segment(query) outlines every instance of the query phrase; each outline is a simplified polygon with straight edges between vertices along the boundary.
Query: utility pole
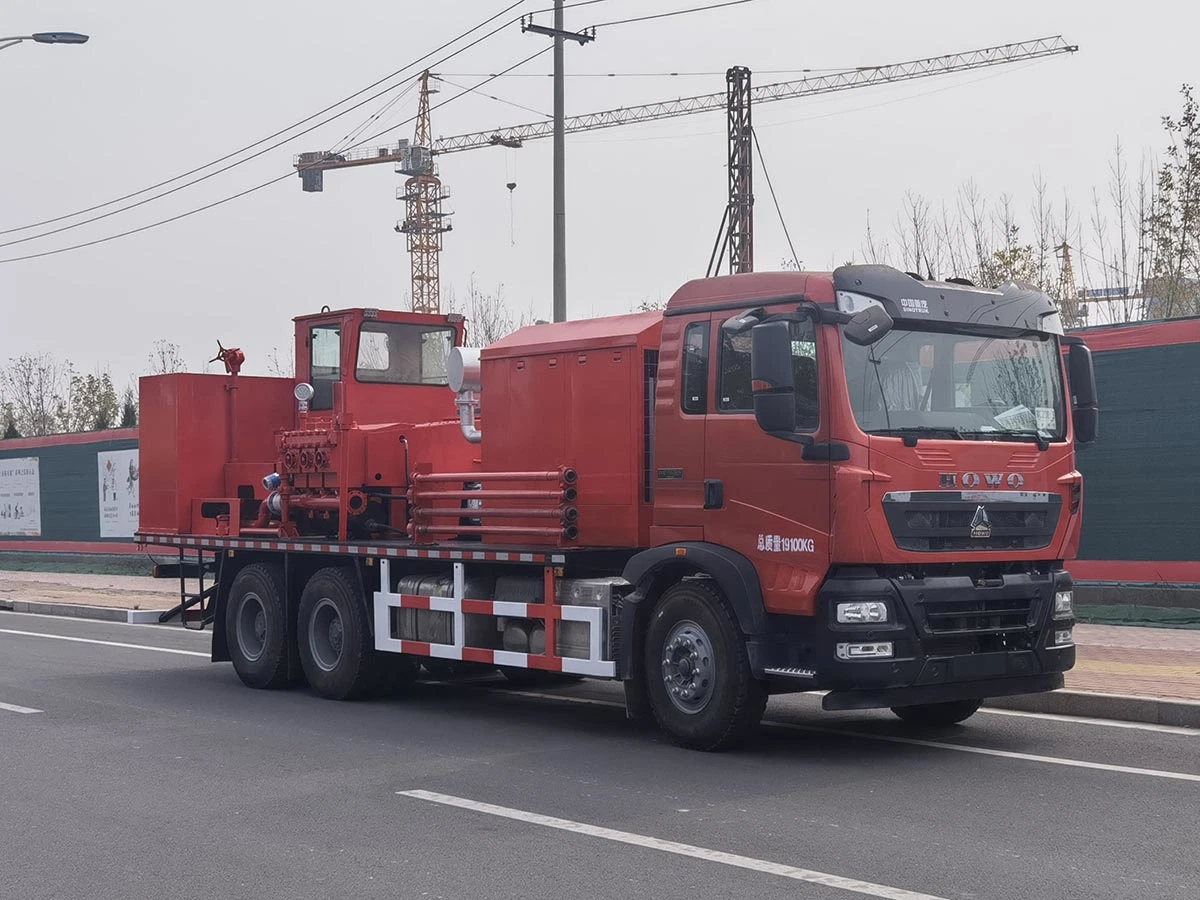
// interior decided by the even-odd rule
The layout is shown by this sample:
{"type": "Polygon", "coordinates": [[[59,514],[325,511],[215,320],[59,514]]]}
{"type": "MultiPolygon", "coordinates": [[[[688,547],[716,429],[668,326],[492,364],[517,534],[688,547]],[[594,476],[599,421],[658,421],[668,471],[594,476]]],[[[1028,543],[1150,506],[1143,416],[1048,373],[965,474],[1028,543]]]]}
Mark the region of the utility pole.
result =
{"type": "Polygon", "coordinates": [[[531,31],[553,38],[554,95],[553,162],[553,322],[566,321],[566,220],[565,197],[565,103],[564,40],[569,39],[578,41],[581,46],[595,38],[594,29],[590,32],[569,32],[564,29],[564,0],[555,0],[553,28],[538,26],[522,17],[522,32],[531,31]]]}

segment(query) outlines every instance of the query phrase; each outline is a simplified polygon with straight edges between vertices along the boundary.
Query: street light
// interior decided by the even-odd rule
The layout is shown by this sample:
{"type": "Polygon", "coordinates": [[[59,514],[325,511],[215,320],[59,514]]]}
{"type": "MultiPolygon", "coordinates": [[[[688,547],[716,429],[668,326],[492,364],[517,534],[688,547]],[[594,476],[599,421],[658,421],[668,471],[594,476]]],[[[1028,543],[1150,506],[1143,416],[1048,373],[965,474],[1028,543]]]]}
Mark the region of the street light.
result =
{"type": "Polygon", "coordinates": [[[72,32],[42,32],[29,35],[4,37],[0,37],[0,51],[25,41],[31,41],[48,44],[83,44],[89,40],[89,36],[84,34],[72,32]]]}

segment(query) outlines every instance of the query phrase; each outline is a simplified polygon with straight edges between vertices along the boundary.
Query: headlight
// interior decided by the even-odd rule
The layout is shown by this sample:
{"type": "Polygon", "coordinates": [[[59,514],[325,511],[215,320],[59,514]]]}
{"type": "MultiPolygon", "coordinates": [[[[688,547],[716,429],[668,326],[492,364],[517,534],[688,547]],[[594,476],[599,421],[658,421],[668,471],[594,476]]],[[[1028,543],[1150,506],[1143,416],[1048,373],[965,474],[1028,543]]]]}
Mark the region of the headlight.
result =
{"type": "Polygon", "coordinates": [[[1052,647],[1057,648],[1067,647],[1073,645],[1073,631],[1070,627],[1063,629],[1056,629],[1053,633],[1053,642],[1052,647]]]}
{"type": "Polygon", "coordinates": [[[853,602],[838,603],[836,607],[836,622],[843,624],[856,624],[883,623],[888,621],[888,613],[887,604],[882,601],[855,601],[853,602]]]}
{"type": "Polygon", "coordinates": [[[1056,592],[1054,600],[1054,618],[1070,618],[1073,614],[1073,592],[1069,590],[1056,592]]]}

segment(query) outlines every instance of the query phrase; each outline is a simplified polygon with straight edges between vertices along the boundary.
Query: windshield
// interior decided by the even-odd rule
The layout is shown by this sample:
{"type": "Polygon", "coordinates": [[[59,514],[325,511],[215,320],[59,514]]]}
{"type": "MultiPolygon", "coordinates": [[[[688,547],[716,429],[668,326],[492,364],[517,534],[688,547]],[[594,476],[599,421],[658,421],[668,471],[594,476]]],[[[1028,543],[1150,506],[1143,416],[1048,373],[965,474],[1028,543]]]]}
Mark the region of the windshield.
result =
{"type": "Polygon", "coordinates": [[[449,328],[400,323],[366,322],[361,326],[356,371],[357,380],[364,382],[447,386],[446,358],[454,345],[455,331],[449,328]]]}
{"type": "Polygon", "coordinates": [[[899,325],[870,347],[860,347],[843,339],[842,346],[851,405],[860,429],[869,434],[926,434],[931,437],[1045,440],[1064,438],[1064,412],[1058,344],[1051,335],[1031,333],[1009,337],[911,330],[899,325]]]}

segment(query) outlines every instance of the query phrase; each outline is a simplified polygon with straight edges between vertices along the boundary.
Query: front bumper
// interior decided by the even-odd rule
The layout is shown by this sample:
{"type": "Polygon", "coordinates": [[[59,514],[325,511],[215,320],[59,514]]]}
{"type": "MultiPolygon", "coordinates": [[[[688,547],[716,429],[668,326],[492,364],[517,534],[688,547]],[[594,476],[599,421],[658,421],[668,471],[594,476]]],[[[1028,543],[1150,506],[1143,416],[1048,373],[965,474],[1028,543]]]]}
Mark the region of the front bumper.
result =
{"type": "MultiPolygon", "coordinates": [[[[1063,687],[1062,673],[1074,667],[1075,645],[1055,646],[1055,633],[1074,626],[1073,618],[1053,618],[1054,593],[1072,588],[1069,574],[1058,568],[987,577],[961,573],[918,578],[907,575],[882,576],[870,569],[836,574],[827,580],[819,596],[819,608],[809,647],[806,684],[790,678],[790,689],[830,691],[823,700],[826,709],[876,708],[1047,691],[1063,687]],[[892,613],[887,624],[837,624],[835,604],[852,600],[883,600],[892,613]],[[842,659],[837,654],[837,644],[884,643],[892,644],[893,656],[881,659],[842,659]]],[[[776,689],[789,689],[787,682],[776,678],[776,689]]]]}

